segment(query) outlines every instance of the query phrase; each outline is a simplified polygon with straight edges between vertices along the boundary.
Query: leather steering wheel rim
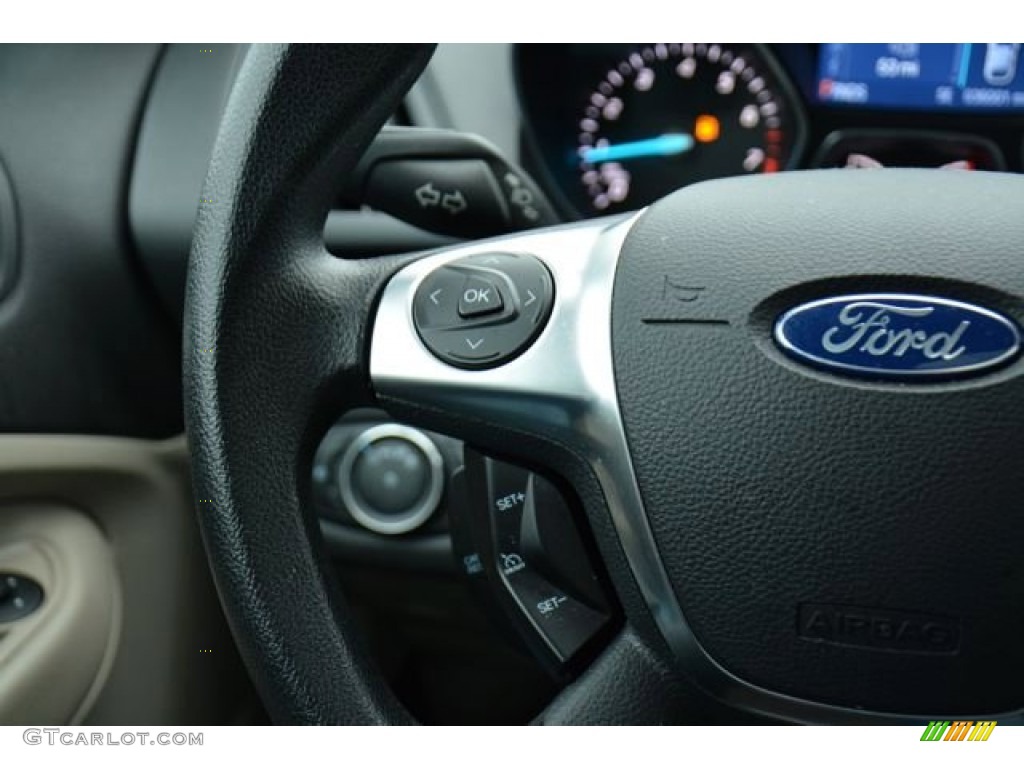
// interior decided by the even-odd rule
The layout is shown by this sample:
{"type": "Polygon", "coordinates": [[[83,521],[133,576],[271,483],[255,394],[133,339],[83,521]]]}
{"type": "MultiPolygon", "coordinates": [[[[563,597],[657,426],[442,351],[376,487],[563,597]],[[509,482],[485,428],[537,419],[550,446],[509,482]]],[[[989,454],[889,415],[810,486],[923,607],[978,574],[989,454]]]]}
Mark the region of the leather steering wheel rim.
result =
{"type": "Polygon", "coordinates": [[[311,545],[314,523],[304,514],[294,473],[319,425],[309,419],[324,399],[343,397],[366,403],[370,396],[359,367],[363,326],[369,314],[369,298],[395,262],[385,259],[353,267],[328,255],[317,236],[336,188],[424,66],[432,51],[426,46],[257,46],[251,47],[222,119],[195,233],[187,288],[184,353],[186,417],[201,527],[220,597],[242,654],[273,720],[286,723],[403,722],[409,718],[370,669],[366,654],[352,642],[352,629],[330,580],[324,578],[324,556],[311,545]],[[334,376],[314,388],[301,381],[304,359],[318,358],[325,346],[342,363],[334,376]],[[361,279],[366,303],[359,307],[330,302],[331,283],[361,279]],[[280,386],[263,387],[267,379],[294,389],[292,402],[282,402],[280,386]],[[322,335],[293,334],[297,322],[322,331],[322,335]]]}

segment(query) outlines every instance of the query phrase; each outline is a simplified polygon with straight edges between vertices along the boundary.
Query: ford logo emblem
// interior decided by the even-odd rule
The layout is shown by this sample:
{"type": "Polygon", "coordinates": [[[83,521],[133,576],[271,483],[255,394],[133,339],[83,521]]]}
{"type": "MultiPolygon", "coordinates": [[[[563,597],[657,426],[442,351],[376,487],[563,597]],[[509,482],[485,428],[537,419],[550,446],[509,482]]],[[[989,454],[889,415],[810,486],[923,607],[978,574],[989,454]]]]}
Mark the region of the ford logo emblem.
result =
{"type": "Polygon", "coordinates": [[[1010,361],[1020,351],[1021,337],[1017,325],[1008,318],[991,310],[966,303],[932,296],[905,294],[860,294],[833,297],[802,304],[784,313],[776,322],[774,332],[776,342],[789,355],[799,360],[833,372],[863,378],[923,381],[980,373],[1010,361]]]}

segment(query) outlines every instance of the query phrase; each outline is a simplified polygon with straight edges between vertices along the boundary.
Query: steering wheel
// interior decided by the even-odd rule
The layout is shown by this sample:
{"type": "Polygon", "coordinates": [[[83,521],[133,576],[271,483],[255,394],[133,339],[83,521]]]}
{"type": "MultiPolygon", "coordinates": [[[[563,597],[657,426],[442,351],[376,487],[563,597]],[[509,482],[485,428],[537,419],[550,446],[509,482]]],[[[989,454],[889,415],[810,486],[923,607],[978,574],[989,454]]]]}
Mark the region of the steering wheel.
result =
{"type": "Polygon", "coordinates": [[[310,499],[310,469],[316,442],[342,412],[367,405],[546,471],[575,489],[623,617],[604,647],[537,719],[542,723],[678,722],[709,706],[793,722],[905,722],[937,716],[1019,720],[1024,701],[1024,665],[1013,663],[1024,631],[1024,526],[1019,489],[1024,473],[1024,383],[1018,327],[1024,315],[1024,179],[1007,175],[930,170],[816,171],[717,181],[685,188],[633,216],[593,220],[399,257],[344,261],[325,251],[322,226],[336,192],[432,55],[427,45],[253,46],[239,75],[217,138],[191,253],[184,350],[187,426],[201,527],[221,600],[244,659],[274,721],[282,723],[410,723],[369,658],[327,568],[310,499]],[[529,331],[489,340],[483,354],[459,327],[432,328],[422,316],[423,286],[447,268],[490,269],[481,262],[494,255],[541,270],[544,312],[529,314],[530,294],[498,267],[493,275],[512,319],[530,317],[529,331]]]}

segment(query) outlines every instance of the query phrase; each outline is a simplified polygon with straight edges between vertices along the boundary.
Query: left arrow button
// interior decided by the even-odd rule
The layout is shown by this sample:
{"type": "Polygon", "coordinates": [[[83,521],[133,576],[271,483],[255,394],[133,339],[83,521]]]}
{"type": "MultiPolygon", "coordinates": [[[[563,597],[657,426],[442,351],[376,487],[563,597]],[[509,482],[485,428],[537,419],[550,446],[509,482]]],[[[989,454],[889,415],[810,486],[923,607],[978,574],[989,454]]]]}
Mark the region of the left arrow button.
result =
{"type": "Polygon", "coordinates": [[[425,328],[445,328],[457,325],[461,320],[458,310],[459,295],[466,278],[464,273],[452,269],[442,268],[429,275],[417,293],[413,308],[417,326],[425,328]]]}

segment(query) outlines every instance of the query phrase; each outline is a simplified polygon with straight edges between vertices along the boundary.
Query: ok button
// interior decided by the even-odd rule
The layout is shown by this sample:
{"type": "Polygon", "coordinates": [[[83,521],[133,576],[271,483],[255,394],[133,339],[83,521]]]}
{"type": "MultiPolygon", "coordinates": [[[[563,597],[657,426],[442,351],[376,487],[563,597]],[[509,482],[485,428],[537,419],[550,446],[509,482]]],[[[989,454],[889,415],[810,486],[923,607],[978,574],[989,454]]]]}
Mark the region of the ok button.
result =
{"type": "Polygon", "coordinates": [[[504,306],[503,300],[497,284],[486,278],[478,276],[471,276],[466,279],[459,297],[458,312],[461,317],[469,318],[501,311],[504,306]]]}

